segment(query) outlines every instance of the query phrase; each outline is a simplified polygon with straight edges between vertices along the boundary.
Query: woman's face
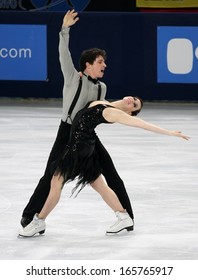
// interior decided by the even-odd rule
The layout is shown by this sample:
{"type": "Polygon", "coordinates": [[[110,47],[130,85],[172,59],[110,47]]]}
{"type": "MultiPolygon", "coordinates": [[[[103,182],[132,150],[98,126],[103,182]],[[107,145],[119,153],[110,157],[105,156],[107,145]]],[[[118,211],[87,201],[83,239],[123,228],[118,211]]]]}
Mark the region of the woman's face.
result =
{"type": "Polygon", "coordinates": [[[137,97],[127,96],[123,98],[122,101],[125,109],[124,110],[128,113],[130,114],[135,111],[140,110],[142,105],[141,106],[141,102],[137,97]]]}

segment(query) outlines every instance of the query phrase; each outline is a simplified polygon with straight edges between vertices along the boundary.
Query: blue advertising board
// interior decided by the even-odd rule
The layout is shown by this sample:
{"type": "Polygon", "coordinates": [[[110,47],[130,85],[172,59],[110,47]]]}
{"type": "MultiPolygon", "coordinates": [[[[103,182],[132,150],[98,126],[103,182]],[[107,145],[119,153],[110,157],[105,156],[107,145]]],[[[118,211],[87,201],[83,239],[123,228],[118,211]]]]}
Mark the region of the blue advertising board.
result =
{"type": "Polygon", "coordinates": [[[158,26],[157,31],[157,79],[158,83],[198,83],[198,26],[158,26]]]}
{"type": "Polygon", "coordinates": [[[41,81],[47,79],[47,42],[46,25],[19,24],[0,24],[0,32],[1,36],[0,45],[0,80],[26,80],[41,81]]]}

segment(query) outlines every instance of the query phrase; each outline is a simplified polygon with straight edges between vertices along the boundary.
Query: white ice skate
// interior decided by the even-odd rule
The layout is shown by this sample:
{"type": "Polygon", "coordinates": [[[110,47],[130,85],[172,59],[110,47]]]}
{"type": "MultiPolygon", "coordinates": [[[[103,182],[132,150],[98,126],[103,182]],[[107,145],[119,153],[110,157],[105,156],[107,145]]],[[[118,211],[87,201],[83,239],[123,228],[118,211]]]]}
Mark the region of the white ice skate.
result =
{"type": "Polygon", "coordinates": [[[122,230],[133,231],[134,227],[134,223],[133,221],[127,212],[117,212],[119,211],[115,212],[117,219],[116,223],[111,226],[106,230],[106,234],[115,234],[121,232],[122,230]]]}
{"type": "Polygon", "coordinates": [[[38,233],[40,234],[44,234],[46,228],[46,224],[44,219],[40,219],[36,216],[38,215],[36,213],[33,218],[33,219],[30,224],[29,224],[25,227],[20,229],[19,234],[19,236],[26,237],[31,237],[38,233]]]}

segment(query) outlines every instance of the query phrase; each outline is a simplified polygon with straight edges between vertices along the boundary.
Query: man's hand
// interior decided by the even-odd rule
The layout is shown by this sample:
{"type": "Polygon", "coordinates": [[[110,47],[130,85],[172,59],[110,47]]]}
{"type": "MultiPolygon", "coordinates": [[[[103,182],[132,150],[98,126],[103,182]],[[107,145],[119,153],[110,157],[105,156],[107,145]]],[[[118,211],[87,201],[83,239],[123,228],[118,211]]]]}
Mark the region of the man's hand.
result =
{"type": "Polygon", "coordinates": [[[69,10],[65,15],[63,19],[63,27],[68,27],[74,25],[79,19],[79,17],[77,17],[78,13],[76,12],[74,11],[76,10],[71,10],[71,11],[69,10]]]}

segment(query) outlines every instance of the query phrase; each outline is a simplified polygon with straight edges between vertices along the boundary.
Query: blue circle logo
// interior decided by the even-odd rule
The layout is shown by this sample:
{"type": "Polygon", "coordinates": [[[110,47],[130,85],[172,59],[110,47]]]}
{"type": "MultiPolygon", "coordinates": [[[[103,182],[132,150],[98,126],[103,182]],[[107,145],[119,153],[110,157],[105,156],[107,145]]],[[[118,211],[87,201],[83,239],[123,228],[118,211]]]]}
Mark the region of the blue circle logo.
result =
{"type": "Polygon", "coordinates": [[[32,7],[31,11],[32,10],[39,11],[45,10],[52,11],[66,11],[70,9],[75,9],[76,11],[80,11],[84,10],[91,0],[49,0],[33,0],[25,1],[21,0],[23,1],[19,1],[22,9],[26,10],[27,1],[32,7]]]}

